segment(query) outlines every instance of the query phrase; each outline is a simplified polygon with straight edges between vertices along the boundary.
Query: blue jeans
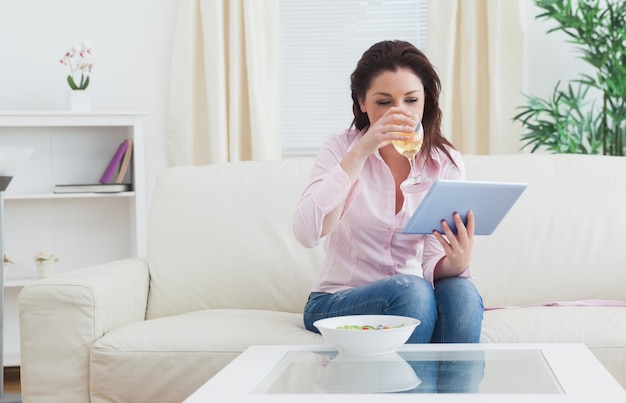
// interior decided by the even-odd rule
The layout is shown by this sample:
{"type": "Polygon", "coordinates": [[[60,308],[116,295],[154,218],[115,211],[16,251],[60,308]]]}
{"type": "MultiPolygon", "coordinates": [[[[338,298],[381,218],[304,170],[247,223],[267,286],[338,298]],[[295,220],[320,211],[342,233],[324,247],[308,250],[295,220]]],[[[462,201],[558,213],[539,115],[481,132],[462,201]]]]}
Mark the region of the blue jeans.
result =
{"type": "Polygon", "coordinates": [[[412,317],[422,321],[406,343],[478,343],[480,339],[483,311],[482,299],[473,283],[466,278],[458,277],[445,278],[435,282],[434,288],[420,276],[400,274],[362,286],[334,293],[325,293],[315,292],[311,293],[304,310],[304,323],[307,330],[320,333],[313,324],[316,320],[336,316],[371,314],[395,315],[412,317]]]}

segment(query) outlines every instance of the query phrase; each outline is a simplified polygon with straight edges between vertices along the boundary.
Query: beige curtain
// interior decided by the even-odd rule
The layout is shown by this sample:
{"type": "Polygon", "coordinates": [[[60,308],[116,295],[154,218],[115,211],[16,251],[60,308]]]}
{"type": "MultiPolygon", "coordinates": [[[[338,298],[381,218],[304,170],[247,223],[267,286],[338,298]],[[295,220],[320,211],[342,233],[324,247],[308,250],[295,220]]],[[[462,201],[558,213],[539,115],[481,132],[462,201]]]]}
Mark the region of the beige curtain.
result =
{"type": "Polygon", "coordinates": [[[512,123],[512,118],[516,113],[516,107],[525,103],[522,95],[524,48],[521,16],[523,11],[521,0],[429,0],[429,33],[428,56],[439,71],[442,82],[442,107],[444,118],[443,126],[444,134],[462,152],[468,154],[503,154],[520,152],[520,142],[521,130],[519,125],[512,123]]]}
{"type": "Polygon", "coordinates": [[[278,0],[180,0],[176,24],[171,63],[168,152],[171,165],[198,165],[221,162],[247,160],[279,159],[281,154],[279,119],[278,22],[278,0]]]}

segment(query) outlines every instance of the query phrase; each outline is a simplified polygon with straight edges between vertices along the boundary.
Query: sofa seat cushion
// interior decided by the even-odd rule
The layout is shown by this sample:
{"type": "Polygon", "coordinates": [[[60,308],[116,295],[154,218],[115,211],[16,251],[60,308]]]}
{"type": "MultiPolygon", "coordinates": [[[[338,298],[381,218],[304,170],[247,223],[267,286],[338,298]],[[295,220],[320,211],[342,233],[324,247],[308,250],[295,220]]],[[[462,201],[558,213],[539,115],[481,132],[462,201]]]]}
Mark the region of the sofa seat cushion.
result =
{"type": "Polygon", "coordinates": [[[617,380],[626,379],[626,343],[624,337],[626,333],[626,307],[572,306],[535,306],[492,310],[485,312],[480,342],[500,343],[584,343],[617,380]]]}
{"type": "Polygon", "coordinates": [[[140,322],[112,331],[95,342],[91,350],[90,371],[90,385],[92,401],[131,401],[136,402],[181,401],[189,395],[249,346],[253,344],[319,344],[324,342],[322,336],[306,330],[302,322],[302,314],[256,310],[219,309],[199,311],[140,322]]]}

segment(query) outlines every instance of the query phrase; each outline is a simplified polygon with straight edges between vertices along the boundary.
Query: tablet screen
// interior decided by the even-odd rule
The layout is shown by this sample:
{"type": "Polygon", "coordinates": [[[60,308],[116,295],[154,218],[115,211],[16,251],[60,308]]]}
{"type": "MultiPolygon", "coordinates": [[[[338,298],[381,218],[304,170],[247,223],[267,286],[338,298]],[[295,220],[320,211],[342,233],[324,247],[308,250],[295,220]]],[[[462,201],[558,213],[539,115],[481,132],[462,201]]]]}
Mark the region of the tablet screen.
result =
{"type": "Polygon", "coordinates": [[[445,219],[456,234],[456,227],[453,221],[453,213],[458,211],[465,224],[468,211],[473,211],[475,218],[475,235],[491,235],[496,228],[527,187],[527,183],[443,180],[436,180],[402,231],[411,234],[431,234],[435,230],[442,232],[440,222],[445,219]]]}

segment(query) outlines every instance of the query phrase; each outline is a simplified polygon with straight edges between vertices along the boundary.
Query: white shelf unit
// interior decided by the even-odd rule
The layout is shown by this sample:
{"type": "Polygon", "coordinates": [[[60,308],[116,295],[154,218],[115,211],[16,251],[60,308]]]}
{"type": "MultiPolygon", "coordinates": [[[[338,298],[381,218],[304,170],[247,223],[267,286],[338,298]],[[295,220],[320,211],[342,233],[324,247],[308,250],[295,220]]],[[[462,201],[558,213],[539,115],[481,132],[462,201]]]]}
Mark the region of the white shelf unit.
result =
{"type": "Polygon", "coordinates": [[[0,111],[0,147],[7,146],[31,147],[35,150],[16,174],[5,193],[4,214],[5,253],[15,262],[7,268],[7,280],[5,286],[5,366],[19,365],[19,334],[17,308],[17,296],[23,286],[37,279],[37,272],[32,257],[37,251],[53,252],[60,258],[55,271],[62,272],[134,256],[145,256],[147,251],[145,175],[144,170],[144,114],[140,112],[107,112],[103,111],[83,112],[55,111],[0,111]],[[123,183],[132,183],[132,191],[117,193],[77,193],[53,194],[54,186],[62,184],[98,184],[101,176],[120,143],[130,137],[133,141],[131,166],[123,183]]]}

